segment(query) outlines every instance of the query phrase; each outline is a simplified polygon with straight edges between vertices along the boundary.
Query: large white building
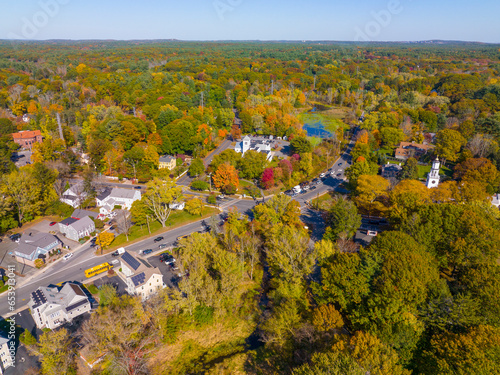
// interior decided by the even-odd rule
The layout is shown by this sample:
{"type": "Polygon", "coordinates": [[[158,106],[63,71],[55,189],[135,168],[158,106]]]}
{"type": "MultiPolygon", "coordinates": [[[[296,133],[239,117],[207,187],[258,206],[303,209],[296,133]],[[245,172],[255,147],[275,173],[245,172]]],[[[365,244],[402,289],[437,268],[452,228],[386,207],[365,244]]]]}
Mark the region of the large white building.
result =
{"type": "Polygon", "coordinates": [[[440,181],[439,168],[440,170],[440,162],[438,158],[436,158],[433,162],[431,170],[428,174],[426,184],[427,188],[434,188],[438,186],[440,181]]]}
{"type": "Polygon", "coordinates": [[[109,215],[113,210],[115,205],[119,205],[123,209],[130,210],[133,202],[141,199],[141,192],[136,189],[114,188],[112,189],[107,189],[96,197],[96,204],[100,209],[100,213],[103,215],[109,215]]]}
{"type": "Polygon", "coordinates": [[[36,291],[31,293],[31,297],[28,305],[32,316],[38,328],[41,329],[45,328],[54,329],[66,322],[69,322],[76,317],[90,311],[91,309],[91,303],[79,285],[71,283],[66,283],[60,290],[56,287],[39,287],[36,291]]]}
{"type": "Polygon", "coordinates": [[[149,298],[165,286],[163,282],[163,276],[159,269],[150,265],[149,263],[142,259],[137,258],[125,251],[121,257],[121,271],[117,274],[124,280],[127,285],[127,292],[131,295],[138,295],[144,300],[149,298]]]}
{"type": "Polygon", "coordinates": [[[264,153],[266,156],[266,160],[270,161],[273,156],[270,143],[264,141],[260,143],[257,141],[252,141],[249,136],[245,136],[241,142],[236,143],[234,148],[235,152],[242,153],[243,157],[246,151],[252,150],[260,153],[264,153]]]}

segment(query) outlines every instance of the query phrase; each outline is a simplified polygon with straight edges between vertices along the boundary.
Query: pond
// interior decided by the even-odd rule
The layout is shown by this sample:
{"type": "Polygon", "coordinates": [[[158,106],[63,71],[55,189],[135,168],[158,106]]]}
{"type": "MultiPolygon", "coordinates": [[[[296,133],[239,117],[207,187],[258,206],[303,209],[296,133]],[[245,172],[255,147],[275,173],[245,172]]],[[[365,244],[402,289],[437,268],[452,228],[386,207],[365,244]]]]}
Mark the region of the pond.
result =
{"type": "Polygon", "coordinates": [[[299,117],[300,120],[304,122],[303,128],[307,133],[307,137],[328,138],[335,138],[336,134],[335,133],[339,126],[344,126],[343,122],[336,118],[317,112],[314,107],[311,112],[301,114],[299,117]]]}

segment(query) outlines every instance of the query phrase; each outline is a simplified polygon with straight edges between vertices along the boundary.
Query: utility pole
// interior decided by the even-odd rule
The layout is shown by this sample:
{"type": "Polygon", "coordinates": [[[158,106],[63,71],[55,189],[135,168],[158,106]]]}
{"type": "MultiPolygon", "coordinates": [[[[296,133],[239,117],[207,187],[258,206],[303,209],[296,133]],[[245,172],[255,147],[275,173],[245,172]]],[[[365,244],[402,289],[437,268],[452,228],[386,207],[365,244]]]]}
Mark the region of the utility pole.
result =
{"type": "Polygon", "coordinates": [[[313,89],[314,92],[315,90],[316,78],[316,74],[314,74],[313,89]]]}

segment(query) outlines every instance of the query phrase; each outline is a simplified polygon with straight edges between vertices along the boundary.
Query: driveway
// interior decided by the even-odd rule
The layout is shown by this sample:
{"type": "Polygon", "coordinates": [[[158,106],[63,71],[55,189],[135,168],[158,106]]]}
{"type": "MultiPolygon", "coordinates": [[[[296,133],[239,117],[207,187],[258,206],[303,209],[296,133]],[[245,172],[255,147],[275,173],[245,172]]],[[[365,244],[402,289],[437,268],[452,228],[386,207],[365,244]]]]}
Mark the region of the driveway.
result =
{"type": "Polygon", "coordinates": [[[159,255],[155,255],[148,258],[147,257],[147,262],[153,266],[153,267],[157,267],[159,269],[163,276],[163,282],[169,287],[174,287],[178,280],[177,276],[174,273],[170,268],[171,267],[167,265],[159,260],[159,255]]]}

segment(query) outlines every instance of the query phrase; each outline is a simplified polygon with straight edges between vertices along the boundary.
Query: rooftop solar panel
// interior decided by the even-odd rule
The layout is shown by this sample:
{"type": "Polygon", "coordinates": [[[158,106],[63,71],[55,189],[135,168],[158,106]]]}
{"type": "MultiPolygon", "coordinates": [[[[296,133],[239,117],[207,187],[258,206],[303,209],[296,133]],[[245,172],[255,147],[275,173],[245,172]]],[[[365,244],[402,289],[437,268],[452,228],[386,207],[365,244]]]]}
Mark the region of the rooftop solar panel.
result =
{"type": "Polygon", "coordinates": [[[84,299],[84,300],[78,302],[74,304],[67,307],[66,310],[68,312],[83,305],[84,305],[89,302],[88,299],[84,299]]]}
{"type": "Polygon", "coordinates": [[[135,270],[136,270],[139,268],[140,264],[135,258],[126,251],[125,252],[121,257],[127,264],[135,270]]]}
{"type": "Polygon", "coordinates": [[[132,277],[131,279],[134,285],[134,286],[138,287],[136,286],[143,284],[145,281],[145,273],[143,272],[139,274],[132,277]]]}

